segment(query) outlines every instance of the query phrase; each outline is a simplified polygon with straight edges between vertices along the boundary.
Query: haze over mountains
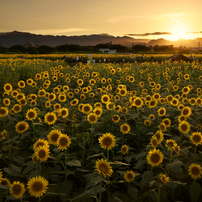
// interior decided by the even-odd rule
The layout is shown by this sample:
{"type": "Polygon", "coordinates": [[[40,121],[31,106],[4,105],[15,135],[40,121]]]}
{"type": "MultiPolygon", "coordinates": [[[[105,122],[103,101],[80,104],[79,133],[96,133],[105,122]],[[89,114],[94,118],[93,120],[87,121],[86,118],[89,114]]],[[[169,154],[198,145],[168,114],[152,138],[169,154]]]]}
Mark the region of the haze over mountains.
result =
{"type": "Polygon", "coordinates": [[[124,46],[131,47],[132,45],[136,45],[138,44],[148,46],[153,46],[157,45],[161,46],[166,45],[172,45],[175,47],[183,46],[190,47],[198,47],[200,42],[201,47],[202,45],[202,38],[198,38],[191,40],[180,39],[176,41],[171,41],[163,39],[152,40],[148,39],[135,39],[131,37],[127,36],[120,37],[120,36],[115,37],[115,36],[104,34],[95,35],[95,34],[91,35],[69,36],[67,36],[39,35],[26,32],[12,31],[14,32],[0,33],[0,45],[6,47],[8,47],[19,44],[23,45],[29,41],[30,41],[34,44],[39,45],[46,45],[54,47],[59,45],[70,44],[77,44],[83,46],[88,46],[86,45],[93,46],[101,43],[105,43],[120,44],[124,46]]]}

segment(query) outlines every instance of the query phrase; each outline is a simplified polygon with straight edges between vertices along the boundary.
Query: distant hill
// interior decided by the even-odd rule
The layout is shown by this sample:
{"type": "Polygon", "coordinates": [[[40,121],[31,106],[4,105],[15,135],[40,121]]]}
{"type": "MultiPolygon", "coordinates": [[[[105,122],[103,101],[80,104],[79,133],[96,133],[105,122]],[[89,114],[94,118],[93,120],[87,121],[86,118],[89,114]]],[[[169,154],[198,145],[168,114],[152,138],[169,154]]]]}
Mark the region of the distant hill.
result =
{"type": "Polygon", "coordinates": [[[121,37],[117,37],[106,34],[94,35],[90,35],[70,36],[63,36],[43,35],[38,35],[24,32],[12,31],[14,32],[6,33],[0,33],[0,40],[1,46],[8,47],[18,44],[19,44],[23,45],[29,41],[30,41],[35,44],[47,45],[50,46],[54,47],[59,45],[68,44],[76,44],[85,46],[89,45],[93,46],[102,43],[108,43],[112,42],[114,44],[119,44],[130,47],[133,45],[138,44],[146,45],[149,41],[148,39],[135,39],[127,36],[121,37]]]}
{"type": "Polygon", "coordinates": [[[131,37],[127,36],[123,36],[123,37],[118,36],[116,37],[111,35],[105,34],[100,34],[73,36],[67,36],[61,35],[63,36],[43,35],[39,35],[25,32],[13,31],[14,32],[10,32],[0,33],[0,45],[6,47],[8,47],[19,44],[23,45],[25,44],[29,41],[34,44],[46,45],[54,47],[59,45],[70,44],[77,44],[82,46],[86,46],[88,45],[93,46],[101,43],[105,43],[120,44],[124,46],[130,47],[133,45],[138,45],[136,44],[150,46],[160,45],[158,46],[167,45],[172,45],[176,47],[182,46],[191,47],[198,47],[199,41],[202,47],[202,38],[198,38],[193,40],[188,40],[180,39],[176,41],[171,41],[163,39],[152,40],[146,39],[135,39],[131,37]]]}

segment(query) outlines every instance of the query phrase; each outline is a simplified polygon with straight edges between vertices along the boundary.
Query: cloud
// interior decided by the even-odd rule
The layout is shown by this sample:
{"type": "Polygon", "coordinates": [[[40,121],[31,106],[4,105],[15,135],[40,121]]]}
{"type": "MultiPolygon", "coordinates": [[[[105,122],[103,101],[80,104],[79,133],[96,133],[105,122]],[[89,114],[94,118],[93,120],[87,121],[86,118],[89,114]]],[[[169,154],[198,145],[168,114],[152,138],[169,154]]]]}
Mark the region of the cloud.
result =
{"type": "Polygon", "coordinates": [[[191,33],[196,34],[202,33],[202,31],[197,32],[193,31],[194,32],[188,32],[186,33],[190,33],[193,34],[191,33]]]}
{"type": "Polygon", "coordinates": [[[167,32],[152,32],[154,33],[150,33],[138,34],[126,34],[129,36],[136,36],[140,37],[154,35],[170,35],[173,33],[167,32]]]}

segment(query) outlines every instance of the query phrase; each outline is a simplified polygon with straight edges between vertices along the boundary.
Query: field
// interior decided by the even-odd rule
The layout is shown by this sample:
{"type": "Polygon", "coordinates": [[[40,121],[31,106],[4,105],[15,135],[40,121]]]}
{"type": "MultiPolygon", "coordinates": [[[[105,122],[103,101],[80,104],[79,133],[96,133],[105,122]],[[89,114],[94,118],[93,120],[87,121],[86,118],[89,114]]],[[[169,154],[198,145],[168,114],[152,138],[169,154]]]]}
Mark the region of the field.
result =
{"type": "MultiPolygon", "coordinates": [[[[164,61],[168,56],[155,55],[153,64],[149,59],[142,63],[138,62],[130,63],[129,55],[125,64],[121,63],[122,56],[114,56],[114,62],[108,63],[77,63],[72,66],[72,62],[64,61],[51,55],[38,57],[25,56],[22,60],[18,54],[9,58],[1,55],[0,64],[0,179],[0,201],[47,201],[51,202],[60,201],[110,201],[125,202],[138,201],[163,202],[176,201],[199,202],[202,197],[201,179],[202,171],[202,133],[202,100],[201,96],[202,64],[197,60],[191,63],[164,61]]],[[[98,55],[97,58],[101,60],[104,56],[98,55]]]]}

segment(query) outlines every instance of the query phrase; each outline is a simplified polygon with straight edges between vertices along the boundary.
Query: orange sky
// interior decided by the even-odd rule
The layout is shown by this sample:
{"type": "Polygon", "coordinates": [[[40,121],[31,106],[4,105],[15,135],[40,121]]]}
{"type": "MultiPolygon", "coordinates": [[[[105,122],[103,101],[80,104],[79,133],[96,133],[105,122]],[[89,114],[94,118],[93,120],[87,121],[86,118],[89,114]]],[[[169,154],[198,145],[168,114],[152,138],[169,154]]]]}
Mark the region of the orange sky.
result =
{"type": "Polygon", "coordinates": [[[163,38],[171,40],[176,40],[180,38],[191,39],[199,37],[202,37],[202,26],[201,22],[202,16],[202,0],[171,0],[167,1],[163,0],[143,0],[139,1],[133,0],[127,0],[123,1],[117,0],[87,0],[83,1],[79,0],[36,0],[32,1],[26,0],[0,0],[0,32],[19,31],[39,34],[62,35],[84,35],[108,33],[109,35],[120,36],[128,35],[138,39],[142,38],[153,39],[163,38]]]}

